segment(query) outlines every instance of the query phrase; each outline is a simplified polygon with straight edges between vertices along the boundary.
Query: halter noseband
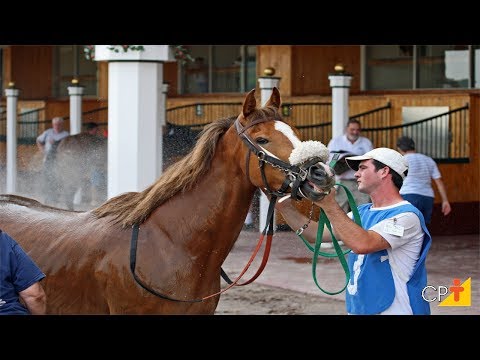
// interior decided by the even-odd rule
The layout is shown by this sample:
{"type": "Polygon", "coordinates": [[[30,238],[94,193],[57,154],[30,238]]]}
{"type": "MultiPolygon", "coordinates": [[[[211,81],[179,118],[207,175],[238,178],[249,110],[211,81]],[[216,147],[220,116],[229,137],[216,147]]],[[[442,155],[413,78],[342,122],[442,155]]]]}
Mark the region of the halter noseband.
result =
{"type": "Polygon", "coordinates": [[[275,195],[279,197],[286,195],[285,192],[293,182],[292,190],[292,195],[299,199],[296,193],[299,188],[299,185],[306,180],[308,173],[308,168],[321,160],[319,158],[315,158],[300,166],[290,164],[269,155],[250,138],[245,132],[249,128],[260,123],[277,120],[275,119],[259,119],[253,121],[244,128],[237,117],[235,124],[238,134],[244,143],[248,146],[249,150],[247,154],[246,165],[247,177],[248,173],[250,152],[252,152],[257,156],[265,189],[271,195],[275,195]],[[286,177],[280,189],[275,191],[270,189],[265,175],[264,168],[264,164],[268,164],[275,168],[279,169],[285,173],[286,177]]]}

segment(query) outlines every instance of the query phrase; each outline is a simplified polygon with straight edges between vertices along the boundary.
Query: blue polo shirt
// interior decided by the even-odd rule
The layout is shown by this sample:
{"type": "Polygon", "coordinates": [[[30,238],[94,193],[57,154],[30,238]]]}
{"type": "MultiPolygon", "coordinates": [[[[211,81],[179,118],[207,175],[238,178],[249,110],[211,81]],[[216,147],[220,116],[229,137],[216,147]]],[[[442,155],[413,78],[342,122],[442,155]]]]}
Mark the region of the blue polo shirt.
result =
{"type": "Polygon", "coordinates": [[[4,232],[0,231],[0,315],[8,314],[15,315],[29,314],[27,308],[20,302],[18,294],[35,283],[43,279],[45,275],[34,262],[26,253],[17,242],[4,232]]]}

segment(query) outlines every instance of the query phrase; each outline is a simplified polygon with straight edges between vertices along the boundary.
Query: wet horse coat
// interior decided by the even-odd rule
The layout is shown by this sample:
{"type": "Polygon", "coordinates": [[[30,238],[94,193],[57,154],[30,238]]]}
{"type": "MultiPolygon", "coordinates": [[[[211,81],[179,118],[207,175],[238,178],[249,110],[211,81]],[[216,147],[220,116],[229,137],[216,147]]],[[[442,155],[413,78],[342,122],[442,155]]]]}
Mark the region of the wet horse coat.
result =
{"type": "MultiPolygon", "coordinates": [[[[201,299],[220,290],[220,273],[222,264],[232,248],[241,230],[256,187],[264,187],[257,157],[251,156],[246,170],[248,148],[238,134],[233,119],[217,120],[205,128],[191,153],[173,165],[153,184],[142,192],[125,193],[109,200],[95,210],[84,212],[74,212],[47,207],[31,199],[9,196],[0,196],[0,209],[1,227],[19,242],[47,275],[43,282],[47,295],[47,312],[57,314],[213,314],[219,301],[218,295],[199,302],[186,302],[165,300],[146,291],[136,283],[132,275],[129,262],[132,225],[140,224],[135,274],[150,288],[169,297],[181,300],[201,299]]],[[[285,124],[278,113],[281,97],[275,88],[265,108],[257,109],[253,89],[247,96],[238,120],[245,129],[245,134],[268,153],[286,162],[296,143],[300,141],[290,127],[285,124]]],[[[285,174],[281,169],[265,164],[264,169],[269,188],[279,189],[285,180],[285,174]]]]}

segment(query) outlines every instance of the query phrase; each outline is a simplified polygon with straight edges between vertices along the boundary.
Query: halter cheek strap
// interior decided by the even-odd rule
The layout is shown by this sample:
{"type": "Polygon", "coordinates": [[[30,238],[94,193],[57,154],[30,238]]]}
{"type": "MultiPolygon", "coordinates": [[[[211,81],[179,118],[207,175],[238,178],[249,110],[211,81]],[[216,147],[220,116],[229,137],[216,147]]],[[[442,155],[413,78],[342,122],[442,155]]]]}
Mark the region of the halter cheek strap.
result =
{"type": "Polygon", "coordinates": [[[249,170],[250,152],[253,152],[257,157],[259,161],[259,167],[261,171],[262,181],[263,181],[265,190],[271,195],[275,195],[278,197],[282,197],[292,181],[292,180],[288,175],[296,176],[303,170],[298,167],[291,165],[275,157],[269,155],[252,140],[245,132],[249,127],[268,121],[273,121],[276,119],[261,119],[253,121],[245,127],[242,126],[238,118],[236,119],[235,124],[237,132],[249,149],[246,158],[246,173],[249,178],[249,170]],[[266,163],[286,173],[286,177],[280,188],[276,191],[271,189],[266,178],[264,167],[266,163]]]}

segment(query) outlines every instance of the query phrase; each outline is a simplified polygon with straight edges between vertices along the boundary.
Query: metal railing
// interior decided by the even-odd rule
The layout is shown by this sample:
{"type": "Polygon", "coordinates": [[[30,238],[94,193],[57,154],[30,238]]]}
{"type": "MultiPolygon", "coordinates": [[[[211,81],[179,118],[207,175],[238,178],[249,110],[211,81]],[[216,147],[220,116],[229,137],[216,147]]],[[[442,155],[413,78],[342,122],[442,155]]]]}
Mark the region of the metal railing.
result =
{"type": "Polygon", "coordinates": [[[295,126],[309,125],[316,122],[324,123],[332,121],[332,103],[330,102],[314,103],[316,102],[306,102],[302,103],[283,103],[281,106],[281,112],[283,117],[287,118],[291,118],[295,126]]]}
{"type": "Polygon", "coordinates": [[[82,124],[83,130],[86,130],[86,124],[90,122],[96,123],[101,131],[108,131],[108,106],[107,106],[83,112],[82,115],[82,124]]]}
{"type": "Polygon", "coordinates": [[[361,133],[371,139],[375,147],[388,147],[396,150],[396,142],[399,136],[409,136],[416,142],[416,151],[432,157],[436,162],[469,162],[470,151],[469,124],[469,106],[467,103],[465,106],[437,115],[405,124],[386,127],[374,128],[363,128],[361,133]]]}
{"type": "Polygon", "coordinates": [[[216,120],[232,116],[237,116],[241,110],[242,102],[227,102],[223,103],[197,103],[173,107],[166,110],[166,121],[174,125],[181,125],[190,126],[194,125],[195,128],[201,127],[216,120]]]}
{"type": "MultiPolygon", "coordinates": [[[[303,103],[299,104],[291,104],[294,110],[299,105],[301,110],[295,113],[294,123],[300,131],[302,139],[314,139],[327,145],[332,136],[332,126],[331,103],[303,103]],[[319,123],[315,123],[314,119],[323,119],[325,120],[319,123]],[[309,109],[311,106],[313,109],[309,109]]],[[[385,121],[389,121],[391,104],[388,103],[384,106],[380,107],[351,116],[350,119],[357,119],[363,124],[371,124],[380,123],[385,121]]],[[[289,104],[282,105],[282,113],[285,117],[285,110],[283,106],[288,106],[289,104]]]]}
{"type": "Polygon", "coordinates": [[[364,112],[348,117],[351,119],[355,119],[361,122],[362,128],[366,128],[373,127],[376,125],[381,124],[390,123],[391,103],[389,102],[384,106],[380,107],[364,112]]]}
{"type": "MultiPolygon", "coordinates": [[[[21,113],[17,115],[17,134],[18,144],[35,144],[37,136],[45,129],[47,123],[50,123],[50,120],[39,120],[45,118],[45,108],[38,108],[21,113]]],[[[0,113],[0,142],[6,142],[6,111],[0,113]]]]}
{"type": "Polygon", "coordinates": [[[17,115],[17,134],[18,144],[35,144],[37,136],[51,123],[51,120],[39,120],[41,119],[45,119],[45,108],[40,108],[36,109],[30,110],[17,115]]]}
{"type": "MultiPolygon", "coordinates": [[[[361,133],[370,139],[375,147],[387,147],[395,149],[398,137],[404,135],[412,137],[417,145],[417,151],[432,157],[438,162],[468,162],[470,151],[468,104],[462,107],[424,119],[404,124],[385,127],[364,126],[361,133]]],[[[328,145],[332,132],[331,103],[284,103],[281,110],[284,117],[289,117],[300,132],[302,139],[313,139],[328,145]],[[321,123],[312,124],[312,119],[324,119],[321,123]]],[[[179,106],[167,109],[167,123],[197,132],[205,125],[215,120],[231,116],[236,116],[241,110],[242,102],[230,102],[226,103],[201,103],[179,106]]],[[[39,120],[44,118],[45,107],[25,112],[18,115],[17,132],[19,144],[34,144],[39,133],[49,127],[50,120],[39,120]]],[[[390,112],[391,104],[387,105],[349,117],[359,119],[363,123],[383,123],[390,112]]],[[[96,123],[105,130],[108,126],[107,106],[82,113],[84,124],[91,121],[96,123]]],[[[1,111],[0,116],[0,141],[6,141],[6,111],[1,111]]]]}

